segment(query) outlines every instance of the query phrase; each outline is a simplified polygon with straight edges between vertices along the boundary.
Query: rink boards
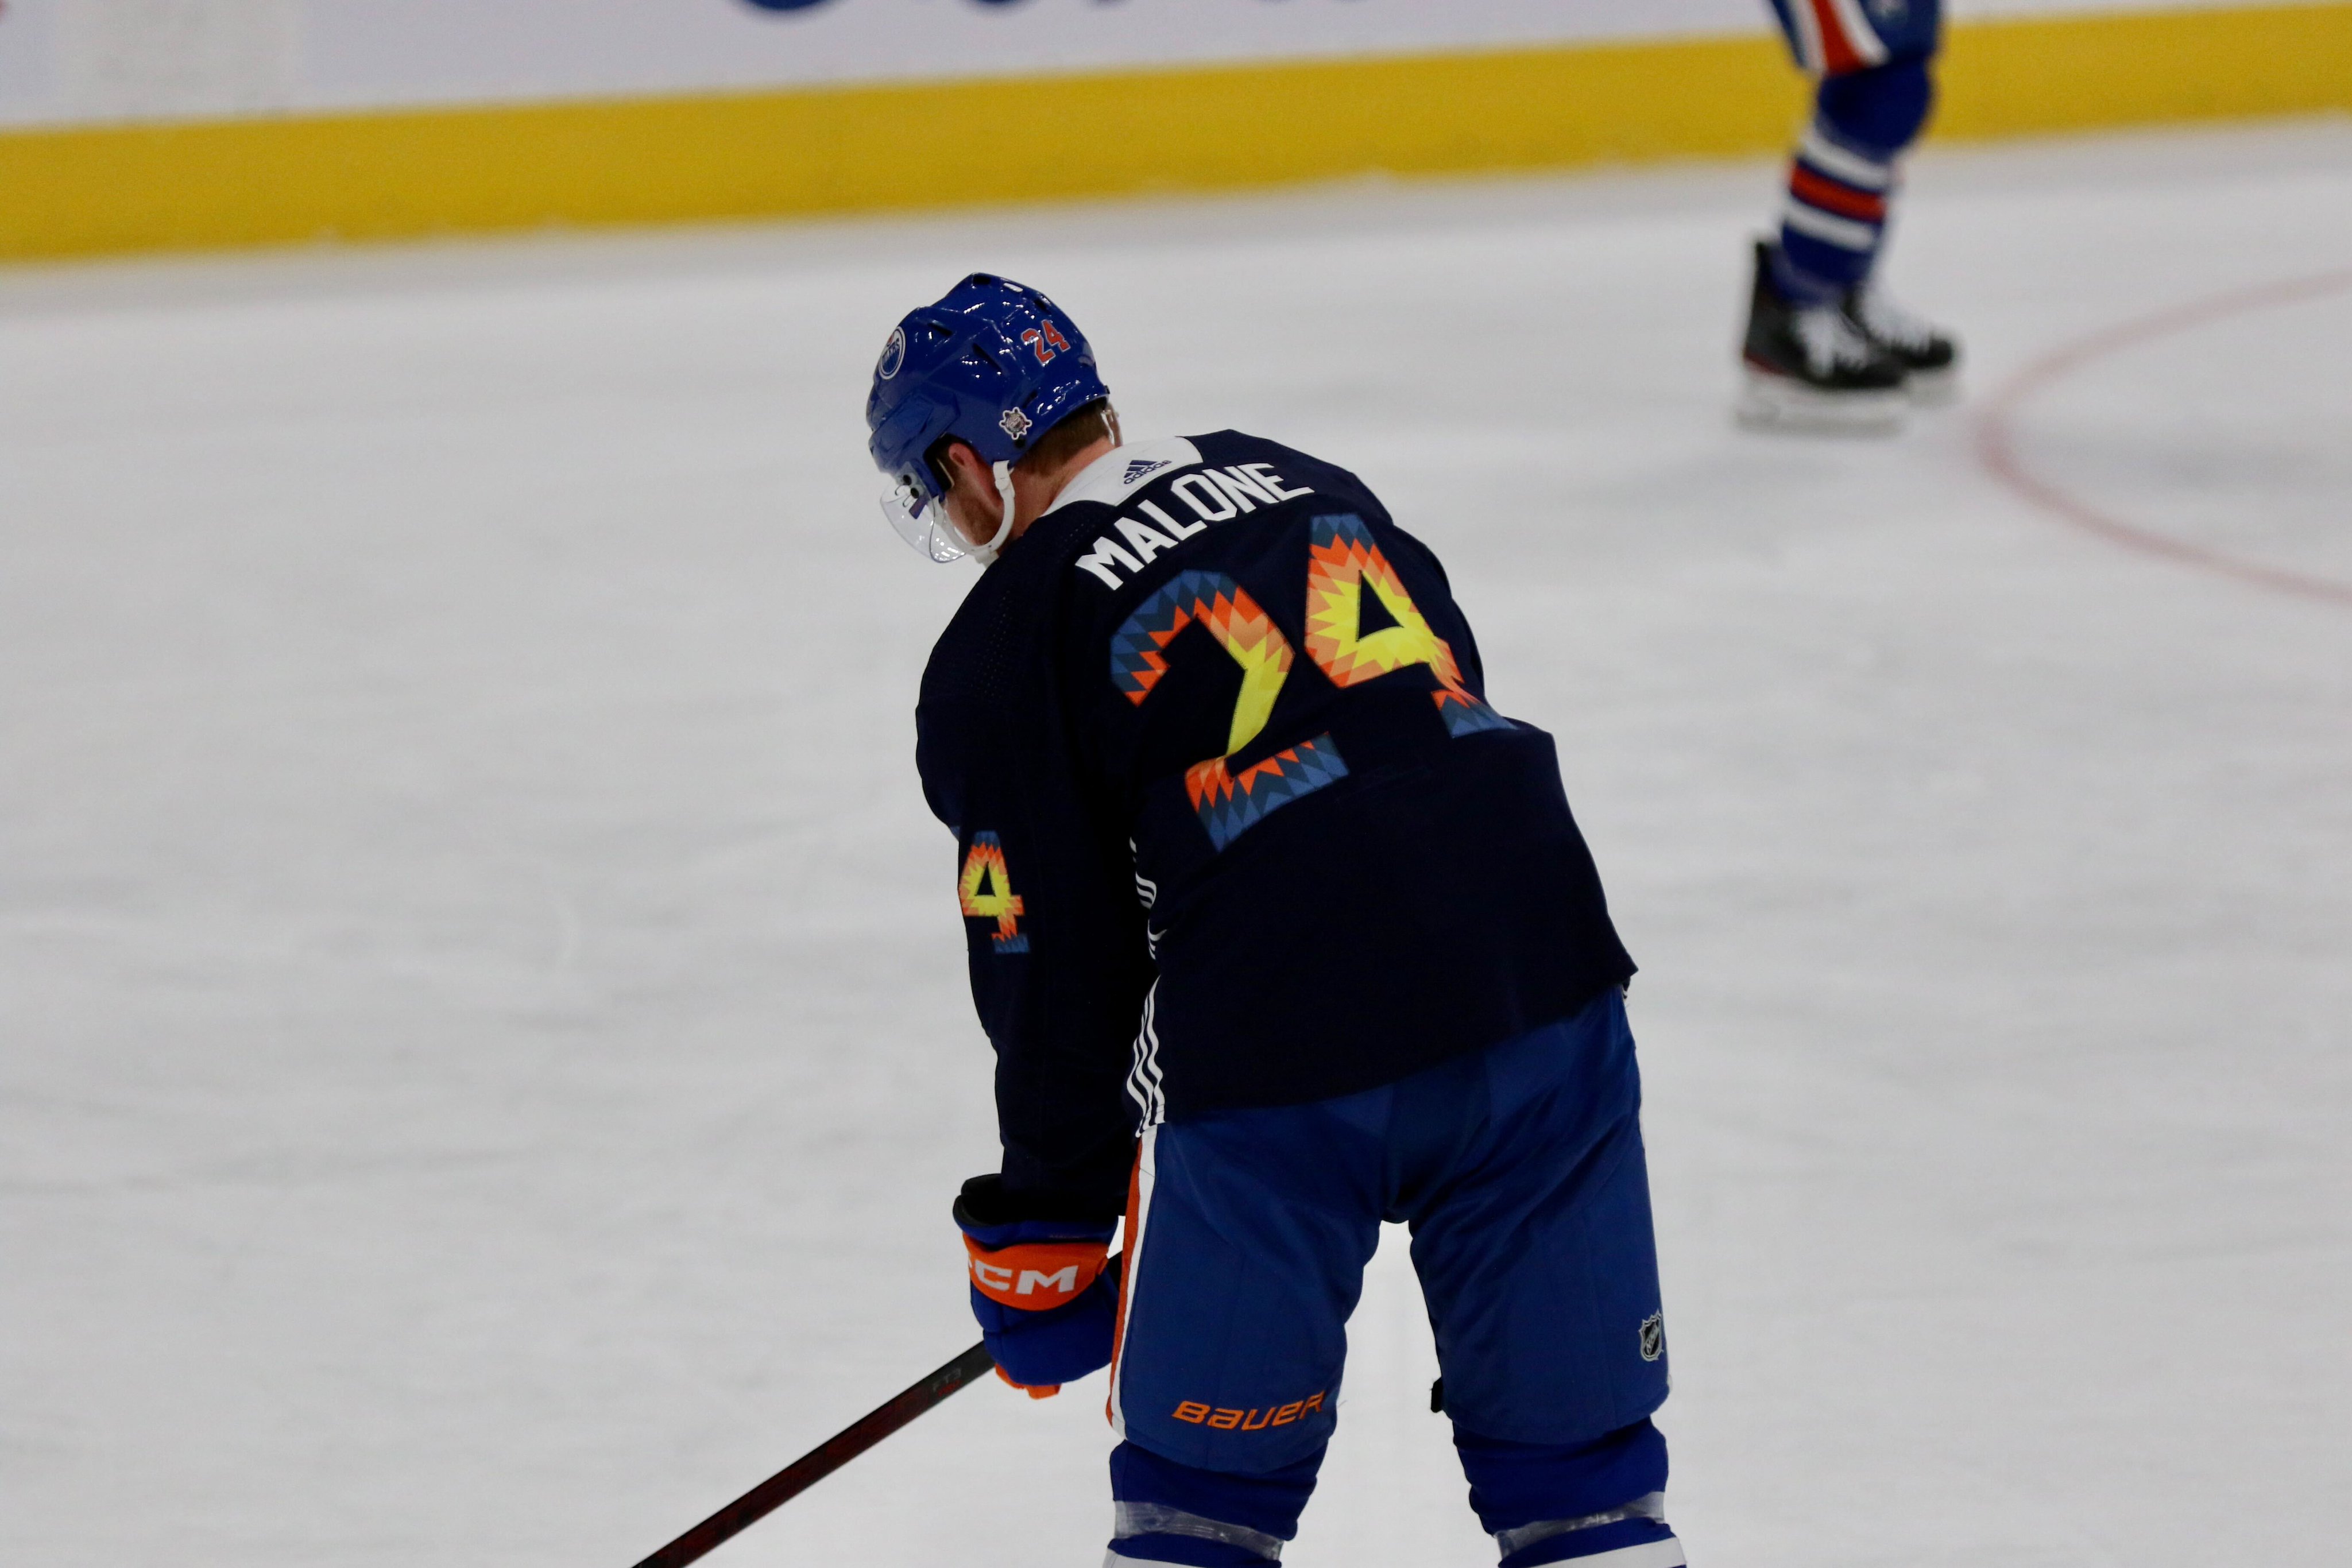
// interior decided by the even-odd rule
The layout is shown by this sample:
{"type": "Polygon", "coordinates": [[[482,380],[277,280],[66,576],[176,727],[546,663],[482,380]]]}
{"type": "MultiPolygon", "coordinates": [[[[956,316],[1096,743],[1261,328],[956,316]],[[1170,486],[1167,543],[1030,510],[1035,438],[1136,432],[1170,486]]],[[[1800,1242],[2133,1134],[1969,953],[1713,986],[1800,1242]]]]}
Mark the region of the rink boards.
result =
{"type": "MultiPolygon", "coordinates": [[[[1754,152],[1786,141],[1806,90],[1774,38],[1700,35],[1387,56],[1057,71],[1050,75],[577,98],[554,101],[266,112],[215,118],[38,125],[0,132],[0,257],[34,257],[518,228],[760,217],[1242,187],[1361,175],[1504,171],[1754,152]]],[[[1967,139],[2205,119],[2352,110],[2352,4],[1982,17],[1956,26],[1948,47],[1937,135],[1967,139]]]]}

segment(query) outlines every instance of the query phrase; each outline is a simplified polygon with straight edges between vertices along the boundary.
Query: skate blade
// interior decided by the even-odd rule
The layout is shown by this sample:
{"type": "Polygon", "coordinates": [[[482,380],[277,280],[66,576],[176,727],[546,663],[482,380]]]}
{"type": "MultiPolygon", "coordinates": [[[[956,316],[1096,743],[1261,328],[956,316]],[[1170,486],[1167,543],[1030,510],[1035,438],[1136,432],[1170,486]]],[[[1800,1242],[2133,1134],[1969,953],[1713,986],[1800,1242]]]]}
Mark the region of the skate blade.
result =
{"type": "Polygon", "coordinates": [[[1749,429],[1798,433],[1876,435],[1895,434],[1903,428],[1909,401],[1903,387],[1870,392],[1828,392],[1785,378],[1743,366],[1744,385],[1734,413],[1738,423],[1749,429]]]}
{"type": "Polygon", "coordinates": [[[1960,400],[1961,389],[1958,363],[1940,370],[1913,372],[1906,377],[1905,391],[1910,402],[1916,406],[1927,408],[1950,407],[1960,400]]]}

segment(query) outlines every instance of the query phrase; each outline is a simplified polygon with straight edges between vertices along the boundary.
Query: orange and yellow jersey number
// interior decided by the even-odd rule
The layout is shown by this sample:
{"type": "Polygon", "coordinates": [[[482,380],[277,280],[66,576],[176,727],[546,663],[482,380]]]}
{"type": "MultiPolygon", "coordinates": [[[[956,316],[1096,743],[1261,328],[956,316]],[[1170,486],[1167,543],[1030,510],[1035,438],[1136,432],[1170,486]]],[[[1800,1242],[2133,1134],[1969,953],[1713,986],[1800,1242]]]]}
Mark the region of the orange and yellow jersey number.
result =
{"type": "Polygon", "coordinates": [[[1026,909],[1021,897],[1013,891],[1005,855],[998,834],[988,831],[974,832],[959,881],[960,909],[965,917],[992,919],[997,923],[991,942],[997,954],[1028,953],[1028,937],[1021,932],[1019,923],[1026,909]]]}
{"type": "MultiPolygon", "coordinates": [[[[1240,667],[1243,676],[1223,754],[1193,764],[1185,774],[1187,798],[1218,851],[1270,812],[1348,775],[1348,767],[1328,733],[1315,736],[1235,773],[1230,761],[1262,733],[1296,662],[1292,645],[1252,596],[1231,577],[1211,570],[1189,570],[1176,575],[1139,606],[1111,638],[1110,664],[1112,683],[1137,707],[1145,704],[1168,669],[1167,650],[1182,632],[1198,622],[1240,667]]],[[[1407,667],[1426,665],[1438,684],[1432,696],[1452,736],[1509,726],[1464,686],[1451,646],[1433,631],[1360,516],[1342,514],[1309,518],[1309,562],[1304,618],[1307,654],[1320,672],[1342,690],[1407,667]]]]}

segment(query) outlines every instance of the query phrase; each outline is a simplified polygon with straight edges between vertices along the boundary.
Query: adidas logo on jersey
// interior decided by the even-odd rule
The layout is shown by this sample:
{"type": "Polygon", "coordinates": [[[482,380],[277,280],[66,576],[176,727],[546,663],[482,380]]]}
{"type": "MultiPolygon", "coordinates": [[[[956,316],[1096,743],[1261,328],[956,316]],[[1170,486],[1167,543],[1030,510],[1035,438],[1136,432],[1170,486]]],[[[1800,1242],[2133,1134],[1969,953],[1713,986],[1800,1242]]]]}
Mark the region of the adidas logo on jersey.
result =
{"type": "Polygon", "coordinates": [[[1122,483],[1130,487],[1146,476],[1171,465],[1167,460],[1135,460],[1128,464],[1122,483]]]}

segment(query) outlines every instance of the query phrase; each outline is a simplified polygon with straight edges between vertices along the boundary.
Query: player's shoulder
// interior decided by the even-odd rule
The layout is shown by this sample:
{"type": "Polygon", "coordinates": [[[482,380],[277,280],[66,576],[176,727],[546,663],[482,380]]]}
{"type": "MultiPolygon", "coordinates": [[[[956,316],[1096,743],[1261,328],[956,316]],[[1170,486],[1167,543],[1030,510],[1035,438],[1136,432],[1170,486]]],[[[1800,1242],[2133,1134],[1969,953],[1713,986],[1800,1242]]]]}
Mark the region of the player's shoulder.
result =
{"type": "Polygon", "coordinates": [[[1370,504],[1370,497],[1352,474],[1278,443],[1230,429],[1194,436],[1140,442],[1113,449],[1076,478],[1036,526],[1042,548],[1028,554],[1027,570],[1053,580],[1063,589],[1087,584],[1116,593],[1149,573],[1154,561],[1167,552],[1199,553],[1183,548],[1239,522],[1268,520],[1314,498],[1343,509],[1370,504]]]}

